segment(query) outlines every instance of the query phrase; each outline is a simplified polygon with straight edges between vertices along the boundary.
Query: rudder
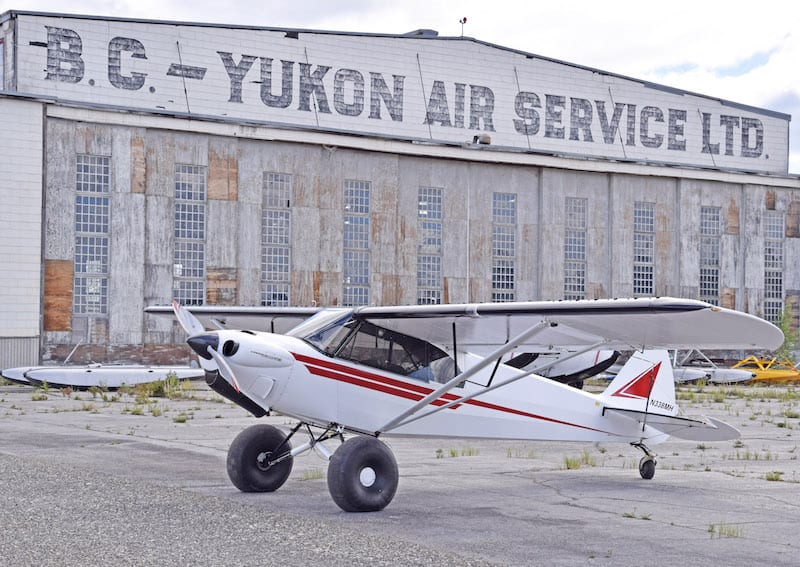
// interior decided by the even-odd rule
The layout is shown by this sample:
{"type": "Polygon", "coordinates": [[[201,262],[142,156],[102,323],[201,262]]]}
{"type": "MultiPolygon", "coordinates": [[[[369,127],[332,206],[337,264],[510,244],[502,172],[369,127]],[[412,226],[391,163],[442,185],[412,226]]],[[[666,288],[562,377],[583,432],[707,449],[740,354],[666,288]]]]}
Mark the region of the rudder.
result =
{"type": "Polygon", "coordinates": [[[602,395],[605,407],[671,416],[678,414],[675,396],[675,388],[671,362],[667,350],[646,350],[634,352],[602,395]]]}

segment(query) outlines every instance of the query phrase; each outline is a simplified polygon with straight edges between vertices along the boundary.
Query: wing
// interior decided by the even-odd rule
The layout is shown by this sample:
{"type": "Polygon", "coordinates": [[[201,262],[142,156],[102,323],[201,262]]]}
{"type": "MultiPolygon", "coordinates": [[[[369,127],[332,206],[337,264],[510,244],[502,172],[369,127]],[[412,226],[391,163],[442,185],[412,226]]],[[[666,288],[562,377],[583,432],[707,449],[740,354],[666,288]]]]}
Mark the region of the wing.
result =
{"type": "MultiPolygon", "coordinates": [[[[271,307],[218,306],[184,306],[183,308],[191,312],[203,325],[207,329],[222,327],[226,328],[285,333],[322,309],[314,307],[287,307],[283,308],[271,307]]],[[[145,312],[150,314],[176,316],[172,306],[151,306],[146,308],[145,312]]]]}
{"type": "Polygon", "coordinates": [[[367,320],[375,324],[437,344],[485,354],[519,337],[537,325],[547,323],[543,329],[515,343],[518,348],[539,352],[550,350],[580,349],[601,343],[603,348],[625,350],[692,348],[708,349],[755,348],[774,350],[783,343],[783,333],[772,324],[755,316],[693,300],[666,298],[639,298],[632,299],[436,305],[396,307],[363,307],[355,310],[355,318],[367,320]]]}

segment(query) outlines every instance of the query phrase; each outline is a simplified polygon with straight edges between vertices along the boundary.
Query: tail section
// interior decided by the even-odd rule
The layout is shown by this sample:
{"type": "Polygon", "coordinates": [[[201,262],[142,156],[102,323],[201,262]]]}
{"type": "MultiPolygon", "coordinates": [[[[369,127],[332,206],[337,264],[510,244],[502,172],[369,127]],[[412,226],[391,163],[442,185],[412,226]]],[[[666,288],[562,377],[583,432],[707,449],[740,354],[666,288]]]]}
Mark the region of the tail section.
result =
{"type": "Polygon", "coordinates": [[[670,416],[676,415],[678,410],[675,399],[675,389],[671,362],[667,352],[663,350],[635,351],[602,395],[606,407],[616,409],[670,416]]]}
{"type": "Polygon", "coordinates": [[[675,386],[671,363],[667,351],[652,350],[633,353],[628,361],[602,395],[604,406],[603,412],[616,414],[638,422],[644,433],[646,425],[665,434],[684,439],[700,441],[721,441],[739,438],[739,431],[725,422],[707,417],[690,417],[678,416],[678,410],[675,399],[675,386]]]}

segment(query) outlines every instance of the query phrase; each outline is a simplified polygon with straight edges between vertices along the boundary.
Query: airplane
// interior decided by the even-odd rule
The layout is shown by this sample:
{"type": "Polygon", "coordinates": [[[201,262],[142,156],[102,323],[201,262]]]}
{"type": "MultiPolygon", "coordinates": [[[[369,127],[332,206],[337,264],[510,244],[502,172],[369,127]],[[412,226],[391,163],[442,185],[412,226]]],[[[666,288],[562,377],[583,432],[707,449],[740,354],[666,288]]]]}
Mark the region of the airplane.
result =
{"type": "MultiPolygon", "coordinates": [[[[285,333],[306,319],[318,313],[323,308],[317,307],[269,307],[203,305],[186,307],[206,328],[245,328],[255,331],[268,331],[272,333],[285,333]]],[[[613,350],[598,350],[578,354],[574,356],[564,356],[569,353],[557,351],[510,353],[504,357],[503,363],[518,368],[525,368],[535,361],[540,365],[546,360],[551,363],[542,370],[541,376],[582,389],[584,380],[603,372],[615,363],[621,353],[613,350]]],[[[147,307],[144,312],[157,315],[174,314],[173,306],[155,305],[147,307]]]]}
{"type": "MultiPolygon", "coordinates": [[[[692,383],[701,380],[706,380],[710,383],[719,384],[728,384],[750,380],[754,374],[736,369],[731,369],[718,367],[699,350],[693,349],[679,361],[679,351],[674,349],[671,362],[674,381],[678,384],[692,383]],[[691,358],[693,352],[697,353],[699,357],[691,358]]],[[[613,364],[605,371],[609,374],[616,375],[622,368],[623,364],[613,364]]]]}
{"type": "Polygon", "coordinates": [[[158,366],[103,364],[90,364],[88,365],[54,365],[10,368],[0,371],[2,377],[20,384],[39,387],[66,388],[81,390],[97,387],[114,390],[124,386],[134,386],[166,379],[171,374],[180,380],[203,378],[204,369],[188,366],[158,366]]]}
{"type": "Polygon", "coordinates": [[[585,380],[605,371],[615,364],[621,353],[615,350],[596,350],[569,357],[570,352],[544,352],[513,354],[508,358],[504,357],[502,363],[519,369],[529,368],[534,362],[539,366],[544,366],[539,375],[546,378],[582,389],[585,380]],[[550,362],[549,366],[543,365],[545,361],[550,362]]]}
{"type": "Polygon", "coordinates": [[[652,479],[657,456],[648,448],[672,436],[699,441],[720,441],[738,438],[738,430],[716,418],[680,416],[676,402],[671,365],[666,348],[777,348],[784,340],[779,328],[754,316],[693,300],[666,298],[335,308],[323,309],[284,334],[232,329],[209,330],[185,308],[173,302],[173,309],[203,367],[210,388],[259,417],[274,411],[298,421],[288,433],[265,423],[246,428],[231,442],[226,462],[229,480],[242,492],[270,492],[279,489],[289,477],[295,457],[313,450],[328,458],[327,484],[332,499],[344,512],[382,511],[393,499],[400,479],[393,452],[380,438],[388,435],[629,443],[645,453],[638,466],[641,478],[652,479]],[[636,350],[620,373],[601,394],[593,394],[539,376],[553,361],[522,370],[501,362],[510,352],[568,351],[559,360],[602,349],[636,350]],[[302,430],[308,440],[293,447],[291,441],[302,430]],[[323,443],[337,438],[340,444],[333,452],[323,443]]]}
{"type": "Polygon", "coordinates": [[[756,377],[755,373],[745,369],[720,367],[710,359],[699,349],[691,349],[678,363],[678,350],[675,351],[674,363],[675,368],[680,368],[686,371],[699,371],[704,373],[709,383],[716,384],[731,384],[751,381],[756,377]]]}
{"type": "Polygon", "coordinates": [[[780,359],[774,357],[770,359],[762,357],[758,357],[751,355],[736,363],[730,370],[739,371],[744,370],[753,374],[752,381],[762,383],[788,383],[800,381],[800,371],[795,363],[788,358],[780,359]]]}

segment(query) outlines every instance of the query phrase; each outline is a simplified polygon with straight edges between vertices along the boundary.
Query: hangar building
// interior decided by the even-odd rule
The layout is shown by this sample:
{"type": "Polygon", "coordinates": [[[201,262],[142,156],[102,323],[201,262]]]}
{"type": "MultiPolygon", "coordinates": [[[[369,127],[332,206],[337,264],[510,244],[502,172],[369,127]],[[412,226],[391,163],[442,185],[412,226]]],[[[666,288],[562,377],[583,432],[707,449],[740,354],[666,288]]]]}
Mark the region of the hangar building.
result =
{"type": "Polygon", "coordinates": [[[0,15],[0,152],[0,368],[63,359],[79,344],[72,360],[155,362],[173,355],[185,339],[172,321],[143,313],[146,305],[170,303],[296,306],[465,302],[667,295],[701,299],[776,320],[787,304],[797,310],[800,285],[800,178],[788,175],[789,116],[462,37],[441,37],[431,29],[391,35],[152,21],[12,11],[0,15]]]}

